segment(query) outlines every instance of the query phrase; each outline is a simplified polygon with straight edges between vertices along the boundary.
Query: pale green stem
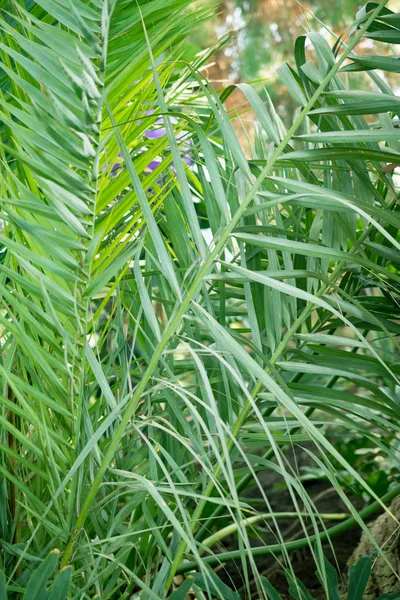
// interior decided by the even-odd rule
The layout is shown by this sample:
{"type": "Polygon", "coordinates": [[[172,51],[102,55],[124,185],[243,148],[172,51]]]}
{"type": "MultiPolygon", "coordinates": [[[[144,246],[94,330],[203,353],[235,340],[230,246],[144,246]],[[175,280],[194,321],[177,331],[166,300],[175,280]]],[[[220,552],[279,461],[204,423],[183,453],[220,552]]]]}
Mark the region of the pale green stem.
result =
{"type": "MultiPolygon", "coordinates": [[[[345,51],[319,86],[305,106],[298,117],[285,136],[256,180],[248,194],[222,233],[220,238],[200,269],[193,283],[170,320],[146,370],[137,386],[108,447],[96,476],[89,490],[84,503],[75,524],[75,528],[66,547],[62,561],[62,567],[68,563],[79,535],[98,490],[103,480],[103,476],[114,457],[127,426],[135,412],[141,397],[159,361],[171,338],[174,334],[190,304],[198,292],[206,276],[220,253],[224,248],[229,237],[240,221],[247,207],[256,195],[259,188],[264,180],[272,171],[277,160],[328,84],[334,76],[374,19],[389,0],[382,0],[345,51]]],[[[182,541],[171,568],[167,583],[167,589],[169,589],[186,548],[186,543],[182,541]]],[[[203,510],[206,500],[202,500],[198,505],[193,515],[192,528],[194,529],[196,523],[203,510]]],[[[232,435],[237,436],[248,410],[241,412],[232,435]]],[[[214,487],[211,481],[204,495],[209,495],[214,487]]]]}
{"type": "Polygon", "coordinates": [[[248,527],[261,521],[270,520],[273,518],[278,519],[296,519],[300,517],[307,518],[311,516],[314,516],[324,520],[339,521],[346,519],[350,517],[349,513],[316,513],[313,515],[310,513],[286,512],[278,513],[271,513],[259,514],[245,519],[238,523],[233,523],[225,527],[202,541],[202,546],[211,547],[223,539],[237,531],[240,526],[248,527]]]}
{"type": "MultiPolygon", "coordinates": [[[[219,565],[227,562],[241,559],[243,554],[251,554],[256,557],[262,556],[275,555],[282,553],[285,549],[289,552],[308,547],[319,539],[320,541],[324,541],[336,535],[342,534],[349,529],[355,526],[358,523],[354,517],[351,517],[335,525],[330,528],[313,535],[281,544],[258,546],[248,549],[241,549],[203,557],[203,562],[210,566],[219,565]]],[[[382,508],[382,504],[387,503],[400,494],[400,485],[398,485],[383,496],[379,502],[377,501],[360,511],[359,516],[364,520],[382,508]]],[[[177,573],[187,573],[195,569],[198,564],[194,561],[186,563],[182,563],[178,566],[177,573]]]]}
{"type": "MultiPolygon", "coordinates": [[[[235,222],[232,228],[232,223],[227,227],[232,231],[255,194],[259,185],[271,172],[275,163],[292,137],[329,83],[372,22],[387,3],[387,0],[383,0],[372,13],[366,22],[324,79],[305,106],[298,117],[273,154],[269,162],[263,169],[247,197],[239,208],[233,219],[235,222]]],[[[275,353],[275,360],[269,363],[276,362],[285,349],[288,343],[299,326],[312,310],[313,306],[309,305],[286,333],[275,353]]],[[[213,478],[208,485],[204,493],[204,498],[197,506],[193,514],[192,531],[194,530],[208,500],[204,499],[210,495],[214,487],[213,481],[220,475],[221,467],[217,466],[213,478]]],[[[186,549],[186,543],[182,541],[176,553],[165,588],[170,589],[174,577],[186,549]]],[[[252,406],[249,400],[244,407],[239,415],[232,432],[232,436],[235,440],[252,406]]],[[[263,386],[260,382],[255,387],[252,394],[253,398],[259,393],[263,386]]],[[[227,444],[229,452],[233,446],[234,441],[230,439],[227,444]]],[[[224,245],[228,235],[224,240],[224,245]]]]}

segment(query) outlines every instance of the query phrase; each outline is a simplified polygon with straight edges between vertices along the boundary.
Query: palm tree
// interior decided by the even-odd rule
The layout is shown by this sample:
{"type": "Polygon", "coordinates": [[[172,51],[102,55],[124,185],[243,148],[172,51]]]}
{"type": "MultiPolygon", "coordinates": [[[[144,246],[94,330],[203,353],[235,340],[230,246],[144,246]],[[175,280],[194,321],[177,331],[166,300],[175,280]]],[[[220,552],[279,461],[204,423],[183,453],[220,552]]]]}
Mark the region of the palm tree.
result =
{"type": "MultiPolygon", "coordinates": [[[[240,85],[258,120],[251,158],[245,155],[222,103],[231,90],[219,95],[208,85],[201,71],[210,54],[181,61],[182,41],[208,11],[185,12],[191,1],[41,0],[3,3],[1,54],[2,263],[1,463],[1,558],[10,592],[21,592],[34,566],[56,546],[62,553],[61,565],[73,564],[70,598],[165,598],[177,582],[175,575],[196,569],[207,594],[227,598],[209,566],[234,559],[240,561],[246,597],[268,597],[255,557],[274,552],[291,571],[288,540],[259,477],[260,469],[276,475],[286,490],[303,536],[296,544],[310,547],[326,590],[330,582],[321,555],[328,525],[308,494],[295,460],[304,450],[348,508],[346,527],[355,524],[369,531],[347,495],[346,481],[381,508],[400,491],[394,484],[382,498],[334,442],[337,430],[361,437],[381,456],[395,462],[398,431],[398,238],[397,189],[392,165],[400,164],[398,142],[399,100],[375,69],[399,70],[397,57],[358,56],[354,49],[362,36],[393,43],[399,40],[398,17],[379,4],[359,14],[350,38],[331,49],[320,35],[309,34],[318,62],[306,62],[306,35],[295,43],[296,68],[283,65],[279,76],[300,107],[287,131],[267,98],[264,102],[249,85],[240,85]],[[365,71],[374,90],[353,89],[351,71],[365,71]],[[261,543],[268,533],[277,541],[253,548],[254,529],[249,514],[261,528],[261,543]],[[236,534],[238,550],[220,553],[226,534],[236,534]],[[262,505],[242,495],[254,487],[262,505]]],[[[187,578],[174,600],[187,594],[193,582],[187,578]]]]}

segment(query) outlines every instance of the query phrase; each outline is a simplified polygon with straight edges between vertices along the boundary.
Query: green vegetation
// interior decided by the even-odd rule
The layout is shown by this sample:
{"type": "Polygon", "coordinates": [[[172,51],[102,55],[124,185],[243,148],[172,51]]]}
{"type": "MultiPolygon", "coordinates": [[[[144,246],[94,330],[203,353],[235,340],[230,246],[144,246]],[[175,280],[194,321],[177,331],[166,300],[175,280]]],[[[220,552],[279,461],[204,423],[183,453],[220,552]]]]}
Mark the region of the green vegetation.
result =
{"type": "Polygon", "coordinates": [[[134,600],[231,598],[278,599],[264,575],[260,557],[273,556],[286,575],[293,598],[310,599],[292,560],[291,550],[307,548],[326,599],[339,600],[336,570],[323,556],[335,553],[335,536],[355,528],[366,533],[377,556],[387,553],[374,539],[364,521],[399,495],[399,231],[398,186],[400,101],[384,75],[400,71],[399,58],[389,50],[384,56],[358,54],[360,39],[378,40],[384,45],[400,43],[400,17],[381,4],[369,3],[358,13],[352,29],[332,47],[316,32],[299,37],[292,62],[279,68],[280,80],[298,107],[289,129],[281,122],[268,95],[241,83],[238,88],[254,110],[256,124],[246,155],[224,105],[234,87],[217,93],[207,82],[202,71],[214,50],[190,58],[183,42],[196,25],[210,16],[209,8],[187,11],[192,0],[11,0],[2,0],[0,56],[1,252],[0,475],[0,600],[68,599],[134,600]],[[330,511],[322,511],[307,482],[317,480],[338,499],[330,511]],[[239,577],[215,567],[236,562],[239,577]],[[311,42],[316,55],[310,62],[306,49],[311,42]],[[368,84],[357,88],[361,76],[368,84]]]}

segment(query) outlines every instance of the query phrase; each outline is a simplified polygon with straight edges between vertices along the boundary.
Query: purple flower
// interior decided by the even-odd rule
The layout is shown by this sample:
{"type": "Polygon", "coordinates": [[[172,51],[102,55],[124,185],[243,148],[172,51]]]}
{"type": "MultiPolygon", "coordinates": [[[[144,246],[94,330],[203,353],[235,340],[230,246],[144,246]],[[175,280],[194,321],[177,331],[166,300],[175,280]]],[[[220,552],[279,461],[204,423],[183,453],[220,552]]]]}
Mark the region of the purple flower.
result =
{"type": "MultiPolygon", "coordinates": [[[[118,162],[117,162],[113,165],[110,176],[113,177],[118,169],[122,166],[122,163],[118,162]]],[[[118,156],[120,158],[122,158],[122,153],[119,153],[118,156]]]]}
{"type": "Polygon", "coordinates": [[[162,162],[161,160],[154,160],[145,168],[145,172],[151,173],[152,172],[159,166],[163,163],[162,162]]]}
{"type": "Polygon", "coordinates": [[[161,129],[148,130],[144,132],[145,137],[149,139],[158,139],[166,135],[166,129],[164,128],[159,128],[161,129]]]}
{"type": "MultiPolygon", "coordinates": [[[[162,126],[158,127],[156,126],[164,125],[164,120],[162,116],[161,118],[156,119],[151,129],[147,129],[144,133],[144,137],[150,140],[155,140],[160,139],[166,135],[166,128],[162,126]]],[[[182,141],[182,143],[185,153],[182,157],[182,160],[189,168],[192,164],[192,158],[190,150],[190,143],[182,141]]],[[[150,162],[144,170],[145,173],[149,175],[159,167],[162,163],[162,157],[158,157],[150,162]]],[[[112,167],[110,177],[114,177],[122,166],[122,162],[117,161],[112,167]]],[[[185,131],[181,131],[176,134],[177,141],[181,141],[185,134],[185,131]]],[[[175,117],[171,117],[170,120],[173,124],[177,124],[179,121],[175,117]]],[[[153,109],[145,112],[147,116],[153,115],[155,111],[153,109]]],[[[156,182],[160,185],[165,181],[162,179],[156,182]]],[[[140,153],[145,152],[147,148],[145,147],[139,151],[140,153]]],[[[122,153],[119,153],[118,157],[122,159],[122,153]]],[[[172,170],[176,170],[172,163],[172,170]]],[[[153,192],[150,188],[148,192],[153,192]]]]}
{"type": "Polygon", "coordinates": [[[182,160],[189,168],[192,164],[192,158],[190,154],[187,154],[182,157],[182,160]]]}

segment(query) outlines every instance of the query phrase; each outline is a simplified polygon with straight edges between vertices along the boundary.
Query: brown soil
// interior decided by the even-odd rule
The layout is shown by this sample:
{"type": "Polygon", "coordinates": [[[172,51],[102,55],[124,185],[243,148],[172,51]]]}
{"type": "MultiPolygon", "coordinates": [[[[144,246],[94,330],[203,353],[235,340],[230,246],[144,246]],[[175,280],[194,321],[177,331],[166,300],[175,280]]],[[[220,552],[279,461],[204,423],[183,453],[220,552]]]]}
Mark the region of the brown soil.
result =
{"type": "MultiPolygon", "coordinates": [[[[390,514],[385,513],[372,520],[368,526],[374,538],[380,547],[385,550],[387,562],[382,557],[375,560],[370,581],[362,600],[375,600],[382,594],[400,591],[400,496],[392,502],[389,509],[395,519],[390,514]]],[[[359,527],[355,527],[333,538],[334,554],[328,542],[324,544],[324,552],[329,561],[334,565],[339,573],[343,598],[347,598],[348,580],[348,569],[350,565],[356,563],[360,556],[373,553],[375,549],[364,532],[362,536],[359,527]]],[[[326,600],[326,595],[315,574],[315,563],[310,551],[307,548],[293,552],[290,556],[291,564],[296,575],[304,584],[314,600],[326,600]]],[[[334,490],[326,482],[314,481],[305,486],[308,493],[321,513],[347,512],[334,490]]],[[[255,559],[260,572],[265,575],[281,595],[283,600],[293,600],[289,594],[283,567],[272,555],[255,559]]],[[[242,564],[239,562],[227,564],[218,571],[219,576],[230,586],[235,588],[244,599],[252,600],[258,596],[255,589],[247,596],[244,586],[242,564]]],[[[290,498],[286,492],[276,493],[269,495],[272,509],[280,512],[293,511],[293,506],[290,498]]],[[[295,539],[304,535],[293,521],[281,521],[280,526],[285,539],[295,539]]],[[[225,540],[224,550],[237,549],[237,540],[233,537],[225,540]]],[[[258,544],[277,543],[272,535],[263,538],[258,544]]],[[[359,499],[351,498],[356,508],[361,508],[359,499]]],[[[330,527],[336,523],[327,521],[325,526],[330,527]]],[[[251,490],[247,493],[254,497],[255,491],[251,490]]],[[[256,539],[253,545],[257,545],[256,539]]]]}
{"type": "MultiPolygon", "coordinates": [[[[309,549],[301,549],[290,554],[290,561],[296,575],[304,584],[315,600],[326,600],[326,595],[315,574],[316,569],[314,560],[309,549]]],[[[347,564],[352,553],[359,543],[361,535],[359,528],[355,527],[334,538],[333,543],[335,552],[334,556],[329,543],[323,545],[325,555],[341,574],[347,570],[347,564]]],[[[326,482],[314,481],[308,483],[305,487],[320,513],[334,513],[347,512],[347,508],[343,504],[335,491],[326,482]]],[[[281,595],[283,600],[294,600],[288,593],[288,587],[283,568],[279,561],[279,557],[265,556],[255,560],[260,573],[266,576],[281,595]]],[[[242,564],[239,562],[227,564],[219,570],[218,574],[228,585],[237,589],[242,598],[252,600],[258,596],[254,590],[251,597],[247,596],[244,587],[242,564]]],[[[281,512],[290,512],[294,510],[292,502],[287,492],[275,492],[268,496],[273,510],[281,512]]],[[[289,540],[304,537],[304,532],[298,527],[298,521],[279,521],[279,523],[284,539],[289,540]]],[[[229,550],[237,548],[237,538],[225,539],[224,549],[229,550]]],[[[259,544],[276,543],[276,539],[271,535],[259,542],[259,544]]],[[[352,498],[353,503],[357,508],[361,508],[357,499],[352,498]]],[[[326,527],[332,526],[338,522],[326,521],[326,527]]],[[[257,545],[256,539],[253,545],[257,545]]]]}

